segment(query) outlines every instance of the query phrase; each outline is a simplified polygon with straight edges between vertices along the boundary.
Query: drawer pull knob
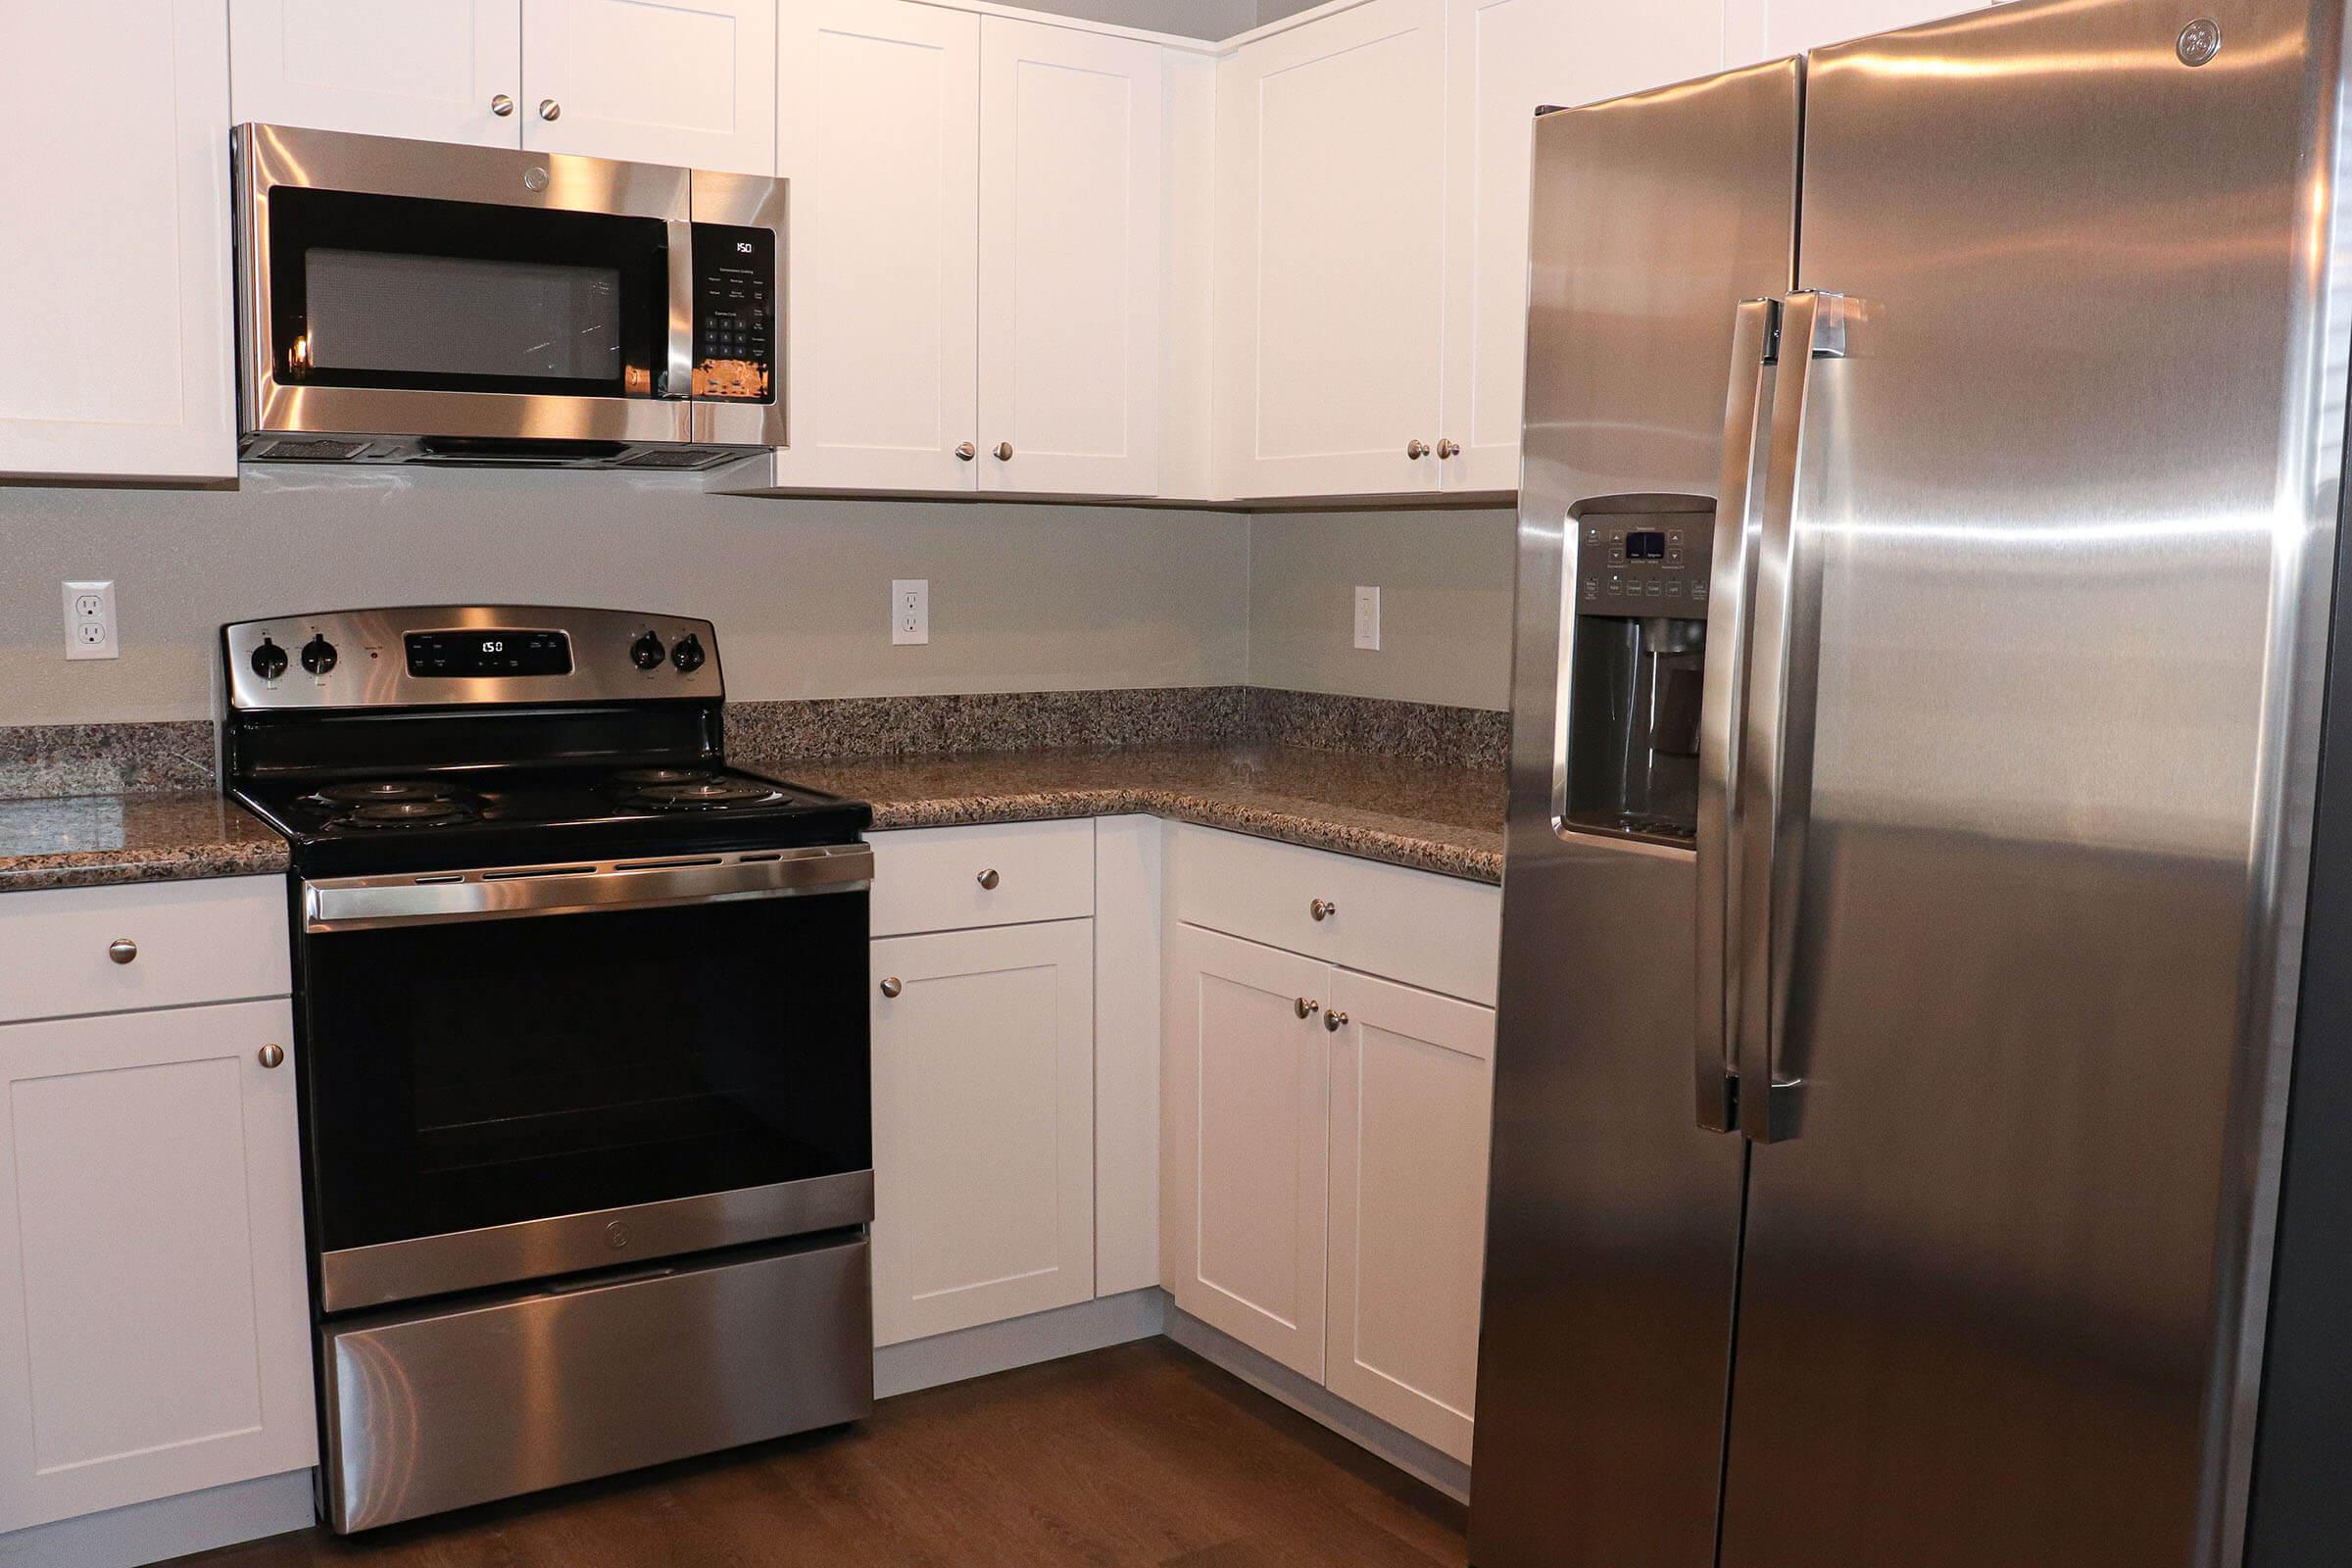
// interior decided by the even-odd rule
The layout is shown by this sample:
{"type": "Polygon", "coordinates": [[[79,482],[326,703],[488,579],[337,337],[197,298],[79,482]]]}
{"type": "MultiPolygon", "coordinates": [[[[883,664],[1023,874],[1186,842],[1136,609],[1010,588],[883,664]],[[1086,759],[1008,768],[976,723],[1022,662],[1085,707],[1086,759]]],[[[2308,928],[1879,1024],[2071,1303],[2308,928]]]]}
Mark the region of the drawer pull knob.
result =
{"type": "Polygon", "coordinates": [[[901,980],[895,976],[884,978],[880,983],[880,991],[885,998],[895,999],[901,996],[904,988],[901,980]]]}
{"type": "Polygon", "coordinates": [[[1325,1026],[1328,1032],[1336,1033],[1347,1025],[1349,1020],[1346,1012],[1335,1009],[1325,1014],[1325,1026]]]}
{"type": "Polygon", "coordinates": [[[552,99],[543,99],[539,106],[539,115],[544,121],[553,122],[559,120],[562,112],[560,103],[552,99]]]}
{"type": "Polygon", "coordinates": [[[285,1054],[281,1046],[271,1042],[262,1047],[258,1054],[258,1058],[262,1066],[267,1069],[274,1069],[281,1065],[285,1058],[285,1054]]]}
{"type": "Polygon", "coordinates": [[[994,868],[986,868],[978,874],[977,881],[983,890],[993,891],[1000,886],[1001,878],[999,872],[994,868]]]}
{"type": "Polygon", "coordinates": [[[107,950],[108,956],[115,964],[126,965],[132,962],[138,955],[138,948],[136,942],[127,938],[119,938],[111,942],[107,950]]]}
{"type": "Polygon", "coordinates": [[[1321,1007],[1318,1000],[1301,997],[1295,1000],[1295,1009],[1298,1017],[1303,1020],[1314,1014],[1321,1007]]]}
{"type": "Polygon", "coordinates": [[[1340,906],[1334,902],[1317,899],[1310,903],[1310,914],[1315,921],[1320,922],[1337,914],[1340,906]]]}

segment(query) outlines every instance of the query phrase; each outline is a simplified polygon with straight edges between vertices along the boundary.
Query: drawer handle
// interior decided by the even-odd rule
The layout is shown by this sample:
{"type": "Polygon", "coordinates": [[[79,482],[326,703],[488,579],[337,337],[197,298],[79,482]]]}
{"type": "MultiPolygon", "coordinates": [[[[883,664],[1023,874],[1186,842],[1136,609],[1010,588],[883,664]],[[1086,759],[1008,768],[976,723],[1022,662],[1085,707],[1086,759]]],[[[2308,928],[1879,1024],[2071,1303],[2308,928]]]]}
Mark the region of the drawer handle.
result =
{"type": "Polygon", "coordinates": [[[281,1046],[271,1042],[261,1048],[258,1054],[258,1058],[262,1066],[267,1069],[274,1069],[281,1065],[285,1058],[285,1054],[281,1046]]]}
{"type": "Polygon", "coordinates": [[[1295,1009],[1298,1017],[1302,1020],[1308,1018],[1321,1007],[1318,1000],[1301,997],[1295,1000],[1295,1009]]]}
{"type": "Polygon", "coordinates": [[[982,869],[977,878],[978,884],[983,890],[994,891],[1000,886],[1001,879],[998,871],[994,868],[982,869]]]}
{"type": "Polygon", "coordinates": [[[1339,907],[1336,903],[1317,899],[1310,903],[1310,914],[1315,921],[1321,922],[1338,913],[1339,907]]]}
{"type": "Polygon", "coordinates": [[[1328,1032],[1336,1033],[1349,1023],[1348,1015],[1343,1011],[1335,1009],[1325,1013],[1325,1026],[1328,1032]]]}
{"type": "Polygon", "coordinates": [[[897,976],[884,978],[880,983],[880,991],[885,998],[896,999],[903,994],[903,983],[897,976]]]}
{"type": "Polygon", "coordinates": [[[119,938],[111,942],[107,950],[108,956],[115,964],[126,965],[132,962],[138,955],[138,948],[136,942],[127,938],[119,938]]]}

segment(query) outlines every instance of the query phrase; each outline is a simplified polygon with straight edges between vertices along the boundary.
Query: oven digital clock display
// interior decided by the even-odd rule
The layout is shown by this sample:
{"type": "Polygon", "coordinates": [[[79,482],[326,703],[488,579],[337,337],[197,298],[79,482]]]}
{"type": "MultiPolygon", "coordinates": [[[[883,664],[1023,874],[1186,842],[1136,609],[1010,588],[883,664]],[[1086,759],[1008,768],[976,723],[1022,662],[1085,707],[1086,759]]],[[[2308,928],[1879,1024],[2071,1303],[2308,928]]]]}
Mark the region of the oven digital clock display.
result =
{"type": "Polygon", "coordinates": [[[486,628],[450,631],[411,632],[404,637],[408,672],[413,678],[497,678],[570,674],[573,668],[567,633],[560,630],[505,629],[486,628]]]}

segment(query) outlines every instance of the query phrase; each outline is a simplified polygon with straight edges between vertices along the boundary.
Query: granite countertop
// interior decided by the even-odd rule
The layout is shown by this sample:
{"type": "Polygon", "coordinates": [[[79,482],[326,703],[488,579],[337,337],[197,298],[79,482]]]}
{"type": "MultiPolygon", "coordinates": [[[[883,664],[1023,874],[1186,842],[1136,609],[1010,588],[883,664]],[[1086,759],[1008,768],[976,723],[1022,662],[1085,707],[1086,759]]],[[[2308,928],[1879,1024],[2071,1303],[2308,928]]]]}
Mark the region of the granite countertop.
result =
{"type": "Polygon", "coordinates": [[[1501,881],[1505,775],[1365,755],[1246,743],[1242,744],[1108,750],[1065,749],[849,760],[732,758],[736,765],[873,803],[877,830],[1145,812],[1493,884],[1501,881]]]}
{"type": "Polygon", "coordinates": [[[254,816],[215,793],[89,795],[0,801],[0,892],[284,872],[289,860],[283,839],[254,816]]]}

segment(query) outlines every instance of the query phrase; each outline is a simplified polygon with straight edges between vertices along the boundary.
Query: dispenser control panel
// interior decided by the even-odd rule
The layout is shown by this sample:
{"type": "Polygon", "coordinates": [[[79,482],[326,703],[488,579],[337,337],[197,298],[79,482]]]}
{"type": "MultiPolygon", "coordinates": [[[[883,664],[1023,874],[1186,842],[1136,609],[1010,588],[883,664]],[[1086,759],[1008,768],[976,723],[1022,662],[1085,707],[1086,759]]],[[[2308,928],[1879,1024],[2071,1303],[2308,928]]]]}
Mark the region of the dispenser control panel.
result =
{"type": "Polygon", "coordinates": [[[1589,514],[1574,521],[1579,543],[1576,598],[1578,613],[1610,616],[1667,616],[1690,619],[1705,619],[1711,583],[1713,517],[1707,513],[1657,513],[1645,514],[1589,514]]]}

